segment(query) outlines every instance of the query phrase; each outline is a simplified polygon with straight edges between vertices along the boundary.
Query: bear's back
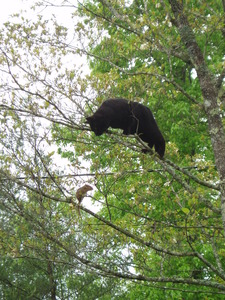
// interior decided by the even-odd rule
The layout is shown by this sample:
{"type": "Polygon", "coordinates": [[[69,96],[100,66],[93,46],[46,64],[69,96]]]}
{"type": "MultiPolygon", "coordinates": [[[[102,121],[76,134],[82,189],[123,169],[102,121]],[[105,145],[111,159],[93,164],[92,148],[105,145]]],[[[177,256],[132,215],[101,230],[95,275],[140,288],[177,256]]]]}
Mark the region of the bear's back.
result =
{"type": "Polygon", "coordinates": [[[106,100],[105,100],[100,107],[99,110],[102,109],[100,110],[110,109],[116,112],[117,113],[130,110],[129,109],[129,104],[128,100],[122,98],[118,98],[112,99],[114,98],[110,98],[106,100]]]}
{"type": "Polygon", "coordinates": [[[108,99],[102,103],[101,107],[97,110],[98,114],[104,114],[105,117],[108,118],[109,122],[109,126],[113,127],[114,128],[119,128],[124,129],[126,130],[129,123],[130,113],[130,108],[129,103],[126,99],[120,98],[117,98],[113,99],[108,99]]]}

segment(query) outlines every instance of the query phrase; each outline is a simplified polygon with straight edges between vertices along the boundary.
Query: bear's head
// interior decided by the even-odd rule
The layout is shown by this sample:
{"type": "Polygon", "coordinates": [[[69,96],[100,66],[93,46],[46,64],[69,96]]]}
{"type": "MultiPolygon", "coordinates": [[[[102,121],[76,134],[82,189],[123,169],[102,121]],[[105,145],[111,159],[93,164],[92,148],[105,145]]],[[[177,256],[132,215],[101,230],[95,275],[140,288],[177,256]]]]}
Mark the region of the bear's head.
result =
{"type": "Polygon", "coordinates": [[[95,114],[91,116],[86,118],[87,121],[90,126],[92,131],[94,132],[96,136],[100,136],[101,135],[107,130],[109,126],[107,121],[105,120],[104,116],[100,115],[95,115],[95,114]]]}

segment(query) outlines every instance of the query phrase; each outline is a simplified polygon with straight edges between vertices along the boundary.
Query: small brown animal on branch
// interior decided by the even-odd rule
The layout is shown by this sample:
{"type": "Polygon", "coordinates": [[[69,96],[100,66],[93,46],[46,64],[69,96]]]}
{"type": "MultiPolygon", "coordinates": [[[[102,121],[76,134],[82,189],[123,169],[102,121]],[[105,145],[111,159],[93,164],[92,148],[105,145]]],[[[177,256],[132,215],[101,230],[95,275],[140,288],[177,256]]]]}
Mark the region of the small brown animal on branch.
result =
{"type": "Polygon", "coordinates": [[[79,203],[78,204],[78,212],[80,216],[80,205],[83,199],[87,194],[88,191],[93,190],[93,189],[90,185],[86,184],[85,185],[78,189],[76,193],[76,197],[79,203]]]}

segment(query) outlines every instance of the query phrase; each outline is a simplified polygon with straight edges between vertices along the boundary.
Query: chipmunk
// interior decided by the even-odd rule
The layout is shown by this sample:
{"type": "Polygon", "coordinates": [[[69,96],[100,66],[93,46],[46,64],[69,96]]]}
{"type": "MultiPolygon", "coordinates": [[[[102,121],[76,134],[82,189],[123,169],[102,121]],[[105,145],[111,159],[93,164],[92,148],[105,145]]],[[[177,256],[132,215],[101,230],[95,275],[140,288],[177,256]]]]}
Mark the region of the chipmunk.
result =
{"type": "Polygon", "coordinates": [[[87,194],[88,191],[93,190],[93,189],[90,185],[86,184],[80,188],[76,191],[76,197],[79,203],[78,204],[78,212],[80,216],[80,206],[83,199],[87,194]]]}

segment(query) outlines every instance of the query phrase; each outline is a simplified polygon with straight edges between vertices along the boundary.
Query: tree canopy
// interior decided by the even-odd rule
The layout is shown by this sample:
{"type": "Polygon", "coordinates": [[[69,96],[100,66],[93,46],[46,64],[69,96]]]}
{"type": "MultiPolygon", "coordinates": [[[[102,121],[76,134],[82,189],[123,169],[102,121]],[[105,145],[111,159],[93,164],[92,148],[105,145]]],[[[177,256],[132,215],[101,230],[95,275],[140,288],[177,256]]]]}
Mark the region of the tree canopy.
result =
{"type": "Polygon", "coordinates": [[[5,299],[162,299],[224,299],[225,289],[225,135],[224,131],[225,97],[224,83],[225,71],[225,0],[212,1],[146,0],[124,1],[93,0],[75,1],[46,1],[42,0],[33,5],[34,15],[17,14],[1,27],[0,65],[0,142],[0,255],[0,298],[5,299]],[[162,159],[136,135],[124,136],[121,130],[110,129],[101,136],[95,136],[84,119],[93,113],[105,99],[120,97],[139,102],[150,108],[166,141],[166,154],[162,159]],[[86,183],[92,187],[80,205],[76,197],[76,191],[86,183]],[[148,153],[142,153],[143,145],[148,153]]]}

